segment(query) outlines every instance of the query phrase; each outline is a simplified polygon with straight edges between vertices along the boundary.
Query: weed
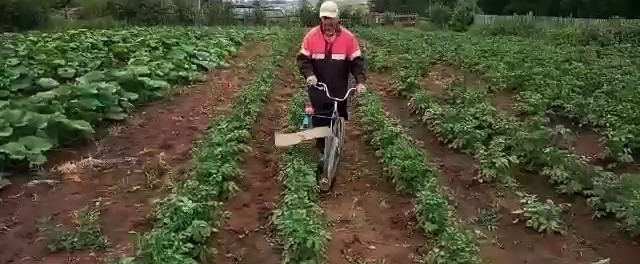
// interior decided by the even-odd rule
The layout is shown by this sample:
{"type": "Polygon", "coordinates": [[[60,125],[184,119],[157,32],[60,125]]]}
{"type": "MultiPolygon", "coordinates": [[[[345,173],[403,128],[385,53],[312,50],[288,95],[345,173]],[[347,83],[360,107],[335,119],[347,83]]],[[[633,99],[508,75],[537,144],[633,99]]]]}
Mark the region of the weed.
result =
{"type": "Polygon", "coordinates": [[[562,204],[556,205],[552,200],[548,199],[543,203],[538,199],[536,195],[526,194],[521,194],[521,199],[520,201],[522,208],[511,213],[518,215],[519,217],[517,221],[522,220],[526,221],[526,226],[534,229],[539,232],[557,232],[561,234],[565,234],[565,224],[560,215],[567,209],[568,204],[562,204]]]}
{"type": "Polygon", "coordinates": [[[96,207],[87,206],[79,210],[73,212],[72,217],[74,223],[72,228],[65,227],[60,224],[56,224],[49,218],[42,220],[39,226],[39,230],[47,242],[49,249],[53,252],[71,250],[92,250],[103,249],[107,247],[109,243],[108,239],[103,235],[100,227],[99,220],[100,213],[96,207]]]}
{"type": "Polygon", "coordinates": [[[480,226],[485,228],[490,231],[495,231],[497,228],[501,219],[501,215],[499,213],[499,205],[490,205],[492,206],[485,207],[478,209],[478,215],[472,219],[472,223],[480,226]]]}

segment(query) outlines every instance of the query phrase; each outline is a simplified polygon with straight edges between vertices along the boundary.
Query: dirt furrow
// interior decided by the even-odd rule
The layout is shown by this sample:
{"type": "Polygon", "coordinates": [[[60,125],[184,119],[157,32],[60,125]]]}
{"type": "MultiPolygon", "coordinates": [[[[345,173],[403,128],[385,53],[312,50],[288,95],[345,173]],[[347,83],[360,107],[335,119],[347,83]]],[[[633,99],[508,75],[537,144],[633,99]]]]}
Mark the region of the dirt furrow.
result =
{"type": "Polygon", "coordinates": [[[377,161],[373,149],[367,146],[363,139],[363,131],[358,121],[353,117],[347,124],[344,152],[338,172],[337,179],[333,192],[323,195],[321,203],[333,227],[331,238],[328,248],[328,263],[334,264],[343,263],[411,263],[418,257],[417,250],[425,244],[426,239],[414,221],[412,197],[398,195],[383,174],[383,170],[377,161]]]}
{"type": "Polygon", "coordinates": [[[283,117],[287,115],[287,105],[291,97],[297,92],[297,81],[291,67],[282,67],[277,70],[278,74],[274,83],[273,89],[268,96],[263,110],[258,117],[258,121],[253,128],[253,139],[251,143],[251,151],[245,154],[241,190],[228,204],[226,210],[232,213],[222,229],[214,246],[220,251],[213,263],[272,264],[279,263],[280,255],[275,239],[275,235],[271,233],[271,215],[276,206],[280,191],[278,159],[278,154],[274,144],[274,132],[285,128],[286,122],[283,117]]]}
{"type": "Polygon", "coordinates": [[[71,225],[71,214],[85,205],[99,204],[101,228],[111,242],[112,254],[132,254],[132,232],[141,231],[148,226],[146,217],[149,212],[151,199],[164,196],[172,185],[188,168],[192,142],[207,129],[211,116],[224,111],[240,86],[252,78],[252,74],[245,64],[258,60],[268,52],[269,44],[255,44],[246,47],[230,59],[228,68],[211,70],[208,75],[209,82],[186,88],[168,102],[157,102],[143,108],[125,122],[109,128],[109,135],[95,142],[94,146],[85,147],[61,158],[53,154],[51,160],[65,159],[69,162],[54,165],[49,178],[60,182],[53,188],[42,184],[34,186],[16,184],[3,191],[0,203],[0,224],[3,228],[0,232],[0,263],[95,263],[103,254],[92,254],[88,252],[71,252],[48,254],[37,228],[37,220],[51,215],[55,221],[71,225]]]}
{"type": "Polygon", "coordinates": [[[453,150],[438,141],[437,136],[432,133],[424,123],[415,116],[409,108],[406,100],[393,96],[391,77],[389,74],[371,74],[369,81],[383,99],[387,109],[393,117],[397,118],[403,126],[409,128],[410,135],[421,142],[434,163],[438,165],[444,177],[441,181],[446,188],[448,193],[454,200],[459,218],[468,220],[475,219],[487,221],[492,220],[496,228],[493,232],[476,225],[477,229],[488,235],[489,241],[481,246],[483,257],[495,263],[511,264],[516,263],[585,263],[596,260],[598,256],[594,250],[584,245],[574,236],[541,235],[525,227],[521,224],[514,224],[511,212],[519,208],[517,197],[506,194],[496,187],[488,184],[478,184],[473,180],[478,172],[478,163],[473,157],[453,150]],[[486,212],[491,211],[492,205],[500,209],[496,213],[500,218],[490,218],[491,214],[478,214],[482,209],[486,212]]]}
{"type": "MultiPolygon", "coordinates": [[[[640,248],[638,243],[630,240],[627,236],[619,232],[615,222],[610,219],[592,219],[593,210],[586,204],[586,200],[582,197],[567,197],[558,195],[550,184],[547,176],[525,172],[521,170],[514,170],[513,176],[523,187],[527,192],[535,194],[544,199],[551,199],[556,202],[571,204],[565,221],[569,227],[568,241],[563,243],[550,241],[550,245],[560,245],[564,252],[583,252],[591,250],[603,257],[611,257],[611,263],[631,263],[633,257],[640,248]]],[[[603,145],[598,142],[598,136],[592,131],[585,128],[575,128],[571,122],[553,117],[550,126],[561,124],[573,130],[573,142],[563,142],[562,148],[568,149],[575,153],[592,159],[603,149],[603,145]]],[[[512,93],[503,91],[497,93],[495,98],[493,98],[494,104],[499,110],[508,113],[512,113],[513,107],[517,103],[512,93]]],[[[482,78],[472,74],[464,74],[465,83],[473,82],[482,78]]],[[[428,87],[434,84],[434,80],[443,79],[437,77],[433,80],[426,80],[425,86],[431,91],[428,87]]],[[[454,75],[456,69],[452,69],[445,77],[454,75]]],[[[512,204],[518,204],[514,197],[512,204]]],[[[410,113],[406,113],[407,118],[411,118],[410,113]]],[[[500,200],[509,200],[506,196],[500,200]]],[[[435,72],[443,72],[436,69],[435,72]]]]}

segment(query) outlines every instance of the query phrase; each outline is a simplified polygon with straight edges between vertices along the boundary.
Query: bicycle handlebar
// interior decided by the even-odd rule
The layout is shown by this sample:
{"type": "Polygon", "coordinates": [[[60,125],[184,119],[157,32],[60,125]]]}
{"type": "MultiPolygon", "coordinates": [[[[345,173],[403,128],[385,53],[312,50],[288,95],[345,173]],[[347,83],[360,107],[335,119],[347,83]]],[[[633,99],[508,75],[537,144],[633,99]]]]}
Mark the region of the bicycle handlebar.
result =
{"type": "Polygon", "coordinates": [[[314,87],[320,90],[324,90],[327,96],[327,97],[333,100],[340,101],[345,101],[355,89],[355,88],[349,88],[344,98],[335,98],[331,96],[330,95],[328,89],[328,88],[325,83],[319,82],[315,85],[311,85],[314,87]]]}

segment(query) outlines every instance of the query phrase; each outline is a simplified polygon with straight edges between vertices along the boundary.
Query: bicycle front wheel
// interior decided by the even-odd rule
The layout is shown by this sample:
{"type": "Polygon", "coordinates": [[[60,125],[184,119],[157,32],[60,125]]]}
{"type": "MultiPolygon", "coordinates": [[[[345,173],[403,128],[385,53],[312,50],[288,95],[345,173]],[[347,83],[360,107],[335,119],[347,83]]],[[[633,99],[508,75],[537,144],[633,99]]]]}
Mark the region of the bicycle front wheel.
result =
{"type": "Polygon", "coordinates": [[[344,123],[342,118],[337,118],[332,123],[331,130],[332,128],[332,136],[328,138],[325,142],[325,165],[324,163],[325,180],[320,186],[323,191],[331,190],[335,183],[336,177],[336,173],[339,163],[342,151],[342,147],[344,131],[344,123]]]}

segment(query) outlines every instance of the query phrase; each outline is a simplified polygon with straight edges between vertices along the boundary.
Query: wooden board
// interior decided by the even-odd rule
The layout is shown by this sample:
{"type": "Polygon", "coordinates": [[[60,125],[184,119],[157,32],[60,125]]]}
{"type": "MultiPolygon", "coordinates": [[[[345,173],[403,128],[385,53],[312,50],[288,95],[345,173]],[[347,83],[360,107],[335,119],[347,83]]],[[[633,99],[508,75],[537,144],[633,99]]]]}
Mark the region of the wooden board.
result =
{"type": "Polygon", "coordinates": [[[284,147],[294,145],[306,140],[318,138],[327,137],[332,135],[330,127],[316,127],[314,128],[294,133],[275,133],[275,145],[278,147],[284,147]]]}

